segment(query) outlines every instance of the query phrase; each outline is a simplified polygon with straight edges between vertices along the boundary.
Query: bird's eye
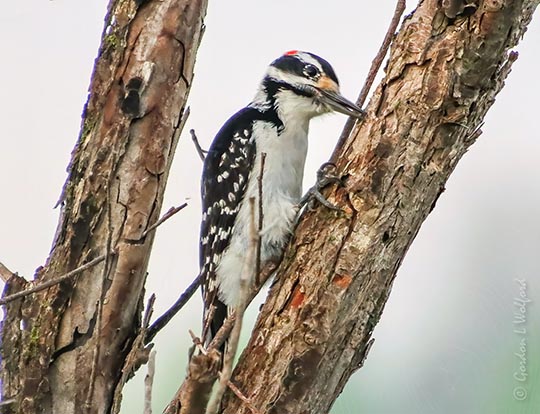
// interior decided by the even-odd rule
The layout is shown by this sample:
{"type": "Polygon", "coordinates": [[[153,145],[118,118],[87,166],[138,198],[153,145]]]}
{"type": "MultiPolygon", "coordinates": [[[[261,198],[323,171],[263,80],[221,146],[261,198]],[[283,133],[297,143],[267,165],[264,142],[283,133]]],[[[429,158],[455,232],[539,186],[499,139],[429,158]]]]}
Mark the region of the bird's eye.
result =
{"type": "Polygon", "coordinates": [[[319,75],[319,71],[318,70],[314,65],[309,64],[304,67],[303,72],[306,77],[313,78],[317,77],[319,75]]]}

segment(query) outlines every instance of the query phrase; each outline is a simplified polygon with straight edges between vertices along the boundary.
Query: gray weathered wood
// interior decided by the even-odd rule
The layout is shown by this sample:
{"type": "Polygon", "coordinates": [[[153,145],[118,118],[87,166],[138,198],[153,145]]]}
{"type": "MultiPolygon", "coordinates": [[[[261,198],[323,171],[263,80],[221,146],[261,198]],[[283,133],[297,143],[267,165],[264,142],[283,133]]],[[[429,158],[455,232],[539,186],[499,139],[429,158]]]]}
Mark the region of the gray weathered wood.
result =
{"type": "MultiPolygon", "coordinates": [[[[2,408],[5,413],[108,413],[111,407],[114,389],[119,380],[126,356],[139,328],[146,271],[153,240],[153,232],[145,236],[144,231],[158,220],[165,186],[182,125],[182,115],[192,80],[195,55],[200,42],[207,0],[152,0],[137,2],[130,0],[114,0],[110,3],[101,46],[92,77],[89,100],[85,108],[80,136],[72,158],[63,196],[63,210],[52,251],[45,265],[36,275],[36,284],[63,274],[108,251],[115,251],[105,261],[85,271],[76,277],[7,305],[7,315],[2,328],[2,400],[14,398],[15,402],[2,408]]],[[[12,278],[7,284],[7,292],[13,293],[26,287],[22,279],[12,278]]]]}

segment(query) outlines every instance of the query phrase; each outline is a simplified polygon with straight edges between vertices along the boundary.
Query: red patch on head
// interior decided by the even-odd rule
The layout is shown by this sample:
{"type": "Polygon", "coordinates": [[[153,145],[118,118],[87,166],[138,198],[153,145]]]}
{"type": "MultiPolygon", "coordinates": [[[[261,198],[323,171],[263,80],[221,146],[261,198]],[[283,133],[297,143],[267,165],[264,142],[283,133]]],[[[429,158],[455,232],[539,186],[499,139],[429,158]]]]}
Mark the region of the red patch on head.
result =
{"type": "Polygon", "coordinates": [[[291,50],[289,51],[285,53],[284,52],[284,56],[289,56],[294,55],[298,53],[298,50],[291,50]]]}

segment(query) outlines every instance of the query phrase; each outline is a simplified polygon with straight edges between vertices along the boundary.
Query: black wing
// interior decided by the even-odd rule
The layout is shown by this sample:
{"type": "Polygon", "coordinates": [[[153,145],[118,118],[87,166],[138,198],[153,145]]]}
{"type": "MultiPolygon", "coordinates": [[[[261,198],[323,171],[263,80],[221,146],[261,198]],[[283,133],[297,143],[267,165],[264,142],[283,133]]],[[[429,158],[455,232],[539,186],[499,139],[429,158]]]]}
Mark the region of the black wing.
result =
{"type": "Polygon", "coordinates": [[[210,322],[210,333],[212,337],[221,326],[227,315],[227,307],[219,299],[217,295],[218,291],[215,272],[224,251],[229,244],[235,220],[245,193],[255,157],[255,144],[252,138],[253,122],[260,118],[260,112],[252,108],[244,108],[229,119],[217,134],[205,158],[201,187],[203,213],[200,236],[200,264],[204,305],[205,309],[204,322],[205,326],[210,322]],[[206,321],[211,306],[215,307],[212,321],[206,321]]]}

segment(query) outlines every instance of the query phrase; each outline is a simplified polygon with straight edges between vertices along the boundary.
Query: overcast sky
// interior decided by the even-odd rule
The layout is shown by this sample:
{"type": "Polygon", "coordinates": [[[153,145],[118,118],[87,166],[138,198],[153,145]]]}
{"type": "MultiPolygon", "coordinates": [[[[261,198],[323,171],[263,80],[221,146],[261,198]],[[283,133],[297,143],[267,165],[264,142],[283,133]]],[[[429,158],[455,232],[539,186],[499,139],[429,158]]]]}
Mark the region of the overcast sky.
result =
{"type": "MultiPolygon", "coordinates": [[[[364,368],[355,374],[331,412],[336,414],[361,412],[371,414],[535,413],[540,404],[540,332],[540,308],[540,223],[539,219],[540,187],[538,108],[540,61],[540,25],[534,20],[519,49],[520,55],[504,89],[486,118],[484,133],[459,164],[432,214],[427,219],[401,267],[390,298],[374,336],[376,340],[364,368]],[[515,334],[513,321],[520,284],[532,301],[526,307],[526,335],[515,334]],[[526,340],[528,381],[520,382],[513,378],[519,367],[519,345],[526,340]],[[520,385],[529,394],[522,402],[512,396],[520,385]]],[[[193,127],[206,148],[225,119],[250,101],[268,63],[290,48],[311,51],[329,60],[341,81],[343,95],[355,100],[394,9],[394,1],[368,2],[283,0],[263,1],[210,1],[204,38],[197,58],[195,81],[190,98],[191,115],[180,142],[169,181],[164,209],[188,200],[190,206],[159,229],[150,264],[147,293],[157,293],[156,315],[166,309],[197,273],[200,159],[196,156],[187,132],[193,127]]],[[[0,74],[3,81],[0,104],[0,261],[28,278],[47,258],[59,213],[53,209],[66,177],[65,170],[78,134],[81,114],[98,45],[106,6],[106,1],[25,0],[4,3],[0,17],[0,74]]],[[[157,368],[154,404],[158,413],[170,398],[183,378],[189,329],[199,330],[201,302],[198,296],[156,340],[157,368]]],[[[329,157],[346,117],[334,114],[312,122],[305,186],[312,185],[316,168],[329,157]]],[[[128,386],[123,413],[142,412],[142,371],[128,386]]],[[[249,315],[252,321],[256,314],[253,306],[249,315]]]]}

